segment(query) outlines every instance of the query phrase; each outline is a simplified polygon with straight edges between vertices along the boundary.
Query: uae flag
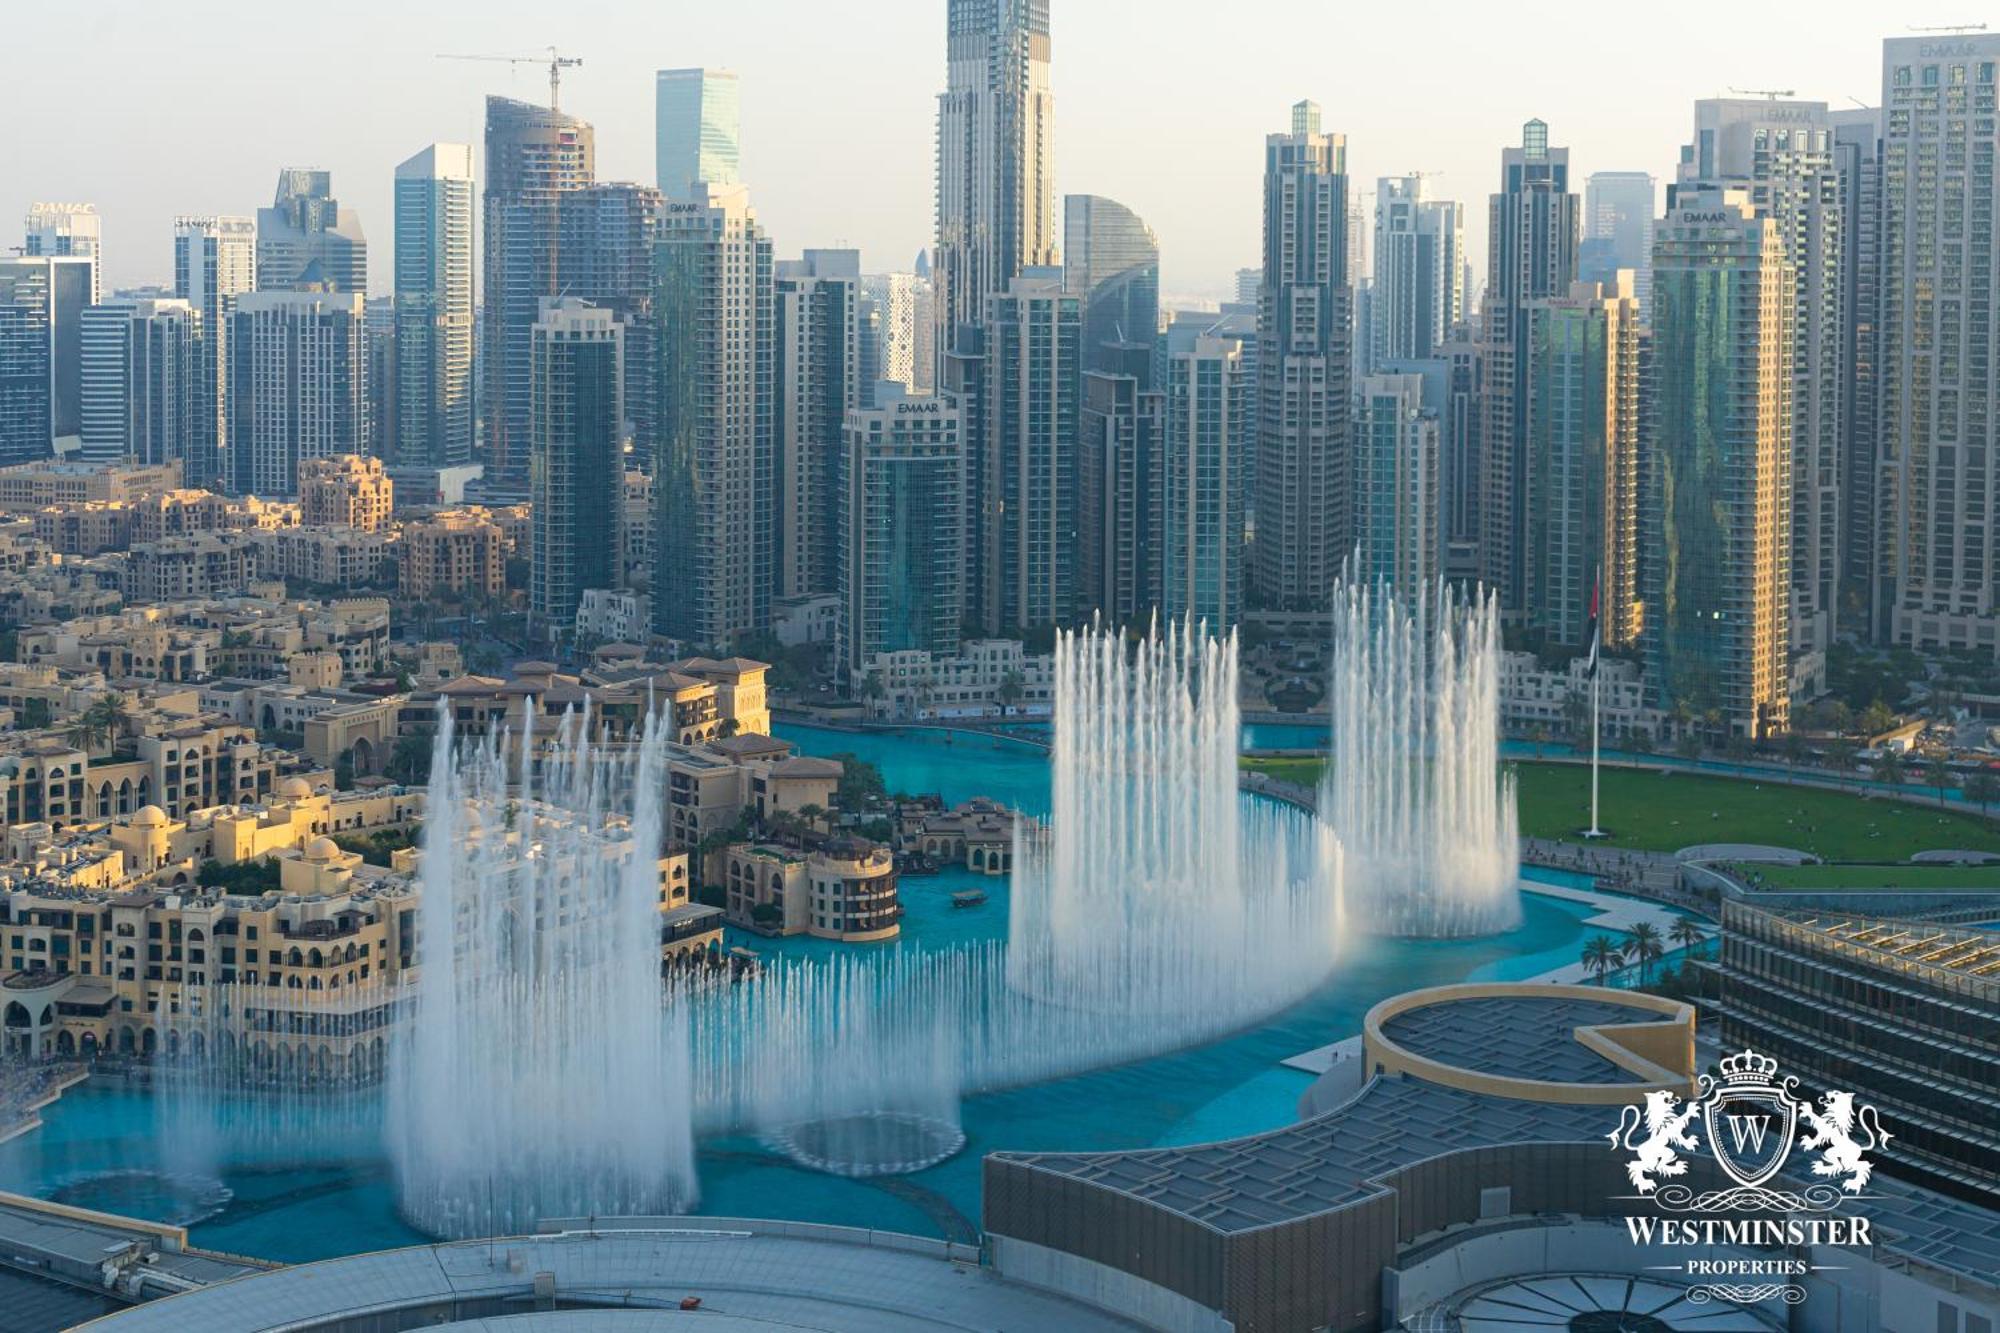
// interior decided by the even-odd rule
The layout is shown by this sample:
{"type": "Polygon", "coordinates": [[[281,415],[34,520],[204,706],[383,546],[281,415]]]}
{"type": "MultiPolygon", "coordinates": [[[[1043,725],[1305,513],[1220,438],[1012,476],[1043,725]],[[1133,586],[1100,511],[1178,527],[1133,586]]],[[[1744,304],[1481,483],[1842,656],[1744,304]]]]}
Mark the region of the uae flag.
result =
{"type": "Polygon", "coordinates": [[[1586,667],[1586,679],[1594,679],[1598,673],[1600,655],[1601,639],[1600,608],[1601,580],[1600,574],[1594,584],[1589,600],[1588,615],[1588,649],[1586,667]]]}

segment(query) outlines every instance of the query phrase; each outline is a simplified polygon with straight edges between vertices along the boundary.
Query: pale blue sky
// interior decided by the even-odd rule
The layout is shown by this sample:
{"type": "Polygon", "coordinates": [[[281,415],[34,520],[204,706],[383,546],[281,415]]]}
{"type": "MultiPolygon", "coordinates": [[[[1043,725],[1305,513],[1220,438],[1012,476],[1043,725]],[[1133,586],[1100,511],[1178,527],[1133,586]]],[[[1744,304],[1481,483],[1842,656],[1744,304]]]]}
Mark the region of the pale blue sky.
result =
{"type": "MultiPolygon", "coordinates": [[[[479,143],[483,94],[546,97],[545,69],[434,60],[437,51],[532,53],[553,43],[586,61],[564,79],[564,106],[596,124],[601,179],[653,179],[652,71],[708,63],[742,75],[745,178],[781,257],[811,246],[858,244],[870,269],[905,268],[931,232],[934,99],[943,82],[943,0],[353,0],[309,5],[189,0],[97,0],[93,4],[8,6],[8,78],[0,83],[0,233],[13,245],[28,204],[35,199],[95,201],[104,217],[108,286],[171,281],[170,219],[179,212],[255,212],[285,165],[331,168],[341,201],[359,210],[370,239],[373,287],[389,285],[393,165],[434,139],[479,143]]],[[[1348,134],[1352,172],[1363,182],[1409,170],[1437,171],[1436,193],[1465,201],[1474,257],[1483,257],[1485,198],[1522,120],[1540,114],[1578,172],[1641,168],[1669,178],[1696,99],[1736,87],[1785,88],[1841,106],[1879,98],[1880,39],[1915,23],[1961,22],[1977,7],[1693,0],[1643,8],[1584,0],[1438,0],[1408,4],[1327,0],[1054,0],[1058,190],[1109,195],[1134,208],[1160,232],[1169,293],[1219,295],[1256,255],[1262,134],[1285,127],[1290,102],[1308,96],[1325,106],[1325,126],[1348,134]]]]}

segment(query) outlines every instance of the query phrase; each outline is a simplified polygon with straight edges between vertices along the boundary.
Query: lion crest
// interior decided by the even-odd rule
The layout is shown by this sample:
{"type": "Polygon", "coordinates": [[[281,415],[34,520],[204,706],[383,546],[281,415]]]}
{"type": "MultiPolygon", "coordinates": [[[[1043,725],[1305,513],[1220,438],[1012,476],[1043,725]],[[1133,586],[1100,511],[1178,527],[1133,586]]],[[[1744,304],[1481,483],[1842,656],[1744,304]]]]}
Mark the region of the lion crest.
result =
{"type": "Polygon", "coordinates": [[[1695,1151],[1700,1146],[1697,1138],[1687,1132],[1687,1126],[1701,1113],[1697,1104],[1680,1110],[1680,1098],[1667,1089],[1647,1092],[1643,1108],[1629,1104],[1621,1108],[1619,1127],[1607,1136],[1613,1147],[1636,1154],[1625,1166],[1630,1180],[1640,1194],[1651,1194],[1659,1182],[1652,1178],[1685,1175],[1689,1166],[1677,1156],[1676,1150],[1695,1151]],[[1638,1137],[1643,1125],[1644,1137],[1638,1137]]]}
{"type": "Polygon", "coordinates": [[[1810,1167],[1815,1176],[1845,1177],[1842,1186],[1848,1193],[1857,1193],[1868,1183],[1873,1165],[1862,1156],[1885,1145],[1893,1136],[1881,1127],[1873,1106],[1856,1107],[1852,1092],[1829,1092],[1821,1098],[1818,1108],[1803,1103],[1799,1114],[1812,1128],[1811,1134],[1800,1136],[1799,1148],[1820,1152],[1820,1159],[1810,1167]],[[1856,1129],[1866,1140],[1856,1140],[1856,1129]]]}

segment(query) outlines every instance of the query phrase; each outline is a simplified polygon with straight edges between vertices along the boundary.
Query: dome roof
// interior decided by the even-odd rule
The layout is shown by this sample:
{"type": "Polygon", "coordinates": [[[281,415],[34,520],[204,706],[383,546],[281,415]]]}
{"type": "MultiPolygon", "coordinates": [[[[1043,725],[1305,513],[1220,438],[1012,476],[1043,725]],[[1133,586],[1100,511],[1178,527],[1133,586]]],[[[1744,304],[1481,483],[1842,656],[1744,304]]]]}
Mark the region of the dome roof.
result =
{"type": "Polygon", "coordinates": [[[293,800],[308,798],[312,794],[310,784],[302,777],[292,776],[284,779],[279,783],[276,790],[279,797],[293,800]]]}
{"type": "Polygon", "coordinates": [[[132,817],[132,824],[136,827],[159,827],[169,822],[166,813],[157,805],[149,804],[140,808],[132,817]]]}
{"type": "Polygon", "coordinates": [[[304,858],[309,861],[318,862],[328,862],[337,858],[340,854],[339,846],[329,837],[321,836],[311,840],[304,849],[304,858]]]}

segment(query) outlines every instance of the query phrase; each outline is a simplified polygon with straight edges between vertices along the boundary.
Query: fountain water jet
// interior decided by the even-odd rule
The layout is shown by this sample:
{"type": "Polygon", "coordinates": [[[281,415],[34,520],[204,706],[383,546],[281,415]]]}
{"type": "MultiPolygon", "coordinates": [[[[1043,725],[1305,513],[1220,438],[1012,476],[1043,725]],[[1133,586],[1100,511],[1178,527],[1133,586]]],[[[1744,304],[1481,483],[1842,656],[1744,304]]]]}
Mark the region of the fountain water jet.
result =
{"type": "Polygon", "coordinates": [[[1461,605],[1447,587],[1406,609],[1389,590],[1349,583],[1335,597],[1331,690],[1332,745],[1319,805],[1344,848],[1356,923],[1379,934],[1446,937],[1496,933],[1520,924],[1518,826],[1513,782],[1499,774],[1499,677],[1502,658],[1497,601],[1489,596],[1461,605]]]}
{"type": "Polygon", "coordinates": [[[663,1213],[687,1208],[696,1197],[685,1016],[663,1002],[658,911],[665,731],[656,715],[625,743],[600,742],[588,710],[566,714],[548,738],[533,729],[459,749],[447,714],[437,737],[419,880],[421,986],[392,1058],[388,1126],[404,1212],[421,1228],[447,1236],[516,1234],[548,1216],[663,1213]]]}
{"type": "Polygon", "coordinates": [[[1237,646],[1189,627],[1170,625],[1129,650],[1122,634],[1101,628],[1059,635],[1056,646],[1052,814],[1047,826],[1017,825],[1007,976],[1016,990],[1047,1005],[1147,1018],[1163,1047],[1228,1030],[1300,997],[1330,970],[1339,928],[1340,851],[1312,815],[1243,796],[1238,787],[1237,646]]]}

